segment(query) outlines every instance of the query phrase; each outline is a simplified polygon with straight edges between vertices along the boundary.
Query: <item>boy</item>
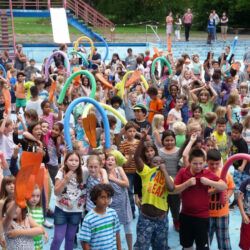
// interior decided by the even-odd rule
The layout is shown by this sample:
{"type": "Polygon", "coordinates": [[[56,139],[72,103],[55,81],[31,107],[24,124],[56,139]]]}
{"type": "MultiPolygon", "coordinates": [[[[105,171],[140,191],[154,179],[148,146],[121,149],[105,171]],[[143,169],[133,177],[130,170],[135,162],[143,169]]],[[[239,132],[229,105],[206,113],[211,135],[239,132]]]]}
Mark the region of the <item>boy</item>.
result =
{"type": "Polygon", "coordinates": [[[111,201],[111,197],[114,195],[114,191],[112,187],[108,184],[98,184],[94,186],[90,193],[91,201],[96,205],[95,208],[88,212],[84,219],[79,237],[84,250],[96,249],[109,250],[121,250],[120,232],[120,225],[117,213],[112,209],[108,207],[111,201]]]}
{"type": "MultiPolygon", "coordinates": [[[[236,186],[234,196],[234,201],[230,204],[230,209],[233,209],[237,202],[239,188],[242,182],[247,179],[250,178],[249,172],[250,168],[250,163],[246,160],[237,160],[239,161],[234,161],[233,165],[234,167],[234,177],[233,175],[234,181],[236,186]]],[[[231,155],[240,153],[244,153],[248,154],[248,146],[246,142],[242,137],[243,125],[240,123],[234,123],[232,127],[231,140],[232,138],[232,145],[230,151],[231,155]]]]}
{"type": "Polygon", "coordinates": [[[226,124],[227,122],[225,118],[221,117],[219,117],[216,122],[216,126],[215,130],[212,134],[212,136],[216,141],[216,142],[218,149],[221,153],[223,161],[224,163],[227,159],[228,155],[228,140],[225,130],[226,132],[226,124]]]}
{"type": "Polygon", "coordinates": [[[45,88],[45,80],[41,77],[37,77],[34,81],[34,82],[38,89],[39,97],[39,98],[43,100],[48,99],[49,95],[47,90],[45,88]]]}
{"type": "Polygon", "coordinates": [[[156,87],[149,87],[147,91],[147,93],[151,99],[149,105],[149,111],[148,120],[151,124],[152,123],[154,115],[157,114],[161,114],[163,110],[163,104],[161,100],[159,99],[158,95],[158,91],[156,87]]]}
{"type": "Polygon", "coordinates": [[[134,156],[135,150],[139,143],[139,140],[135,139],[135,136],[137,132],[136,129],[136,124],[130,121],[126,124],[124,128],[125,130],[125,134],[126,138],[120,145],[120,152],[125,156],[127,161],[126,162],[123,166],[125,172],[128,178],[129,182],[129,188],[128,190],[133,217],[135,217],[135,205],[133,196],[134,182],[135,175],[136,171],[135,161],[134,160],[134,156]]]}
{"type": "Polygon", "coordinates": [[[15,86],[14,87],[16,99],[16,113],[18,114],[21,107],[23,108],[23,111],[25,111],[26,103],[26,92],[24,84],[25,79],[25,75],[23,71],[22,73],[21,71],[17,73],[17,82],[15,86]]]}
{"type": "Polygon", "coordinates": [[[181,193],[182,206],[182,210],[180,214],[180,243],[184,249],[192,249],[194,241],[195,241],[197,249],[208,250],[209,248],[208,236],[209,224],[209,195],[208,193],[209,187],[213,187],[220,191],[224,191],[227,187],[226,183],[209,170],[204,168],[206,158],[204,152],[200,149],[193,149],[189,155],[189,166],[180,170],[175,178],[175,193],[181,193]]]}
{"type": "Polygon", "coordinates": [[[250,248],[250,178],[249,178],[241,183],[239,190],[238,203],[240,211],[242,218],[241,230],[240,237],[240,241],[239,245],[241,249],[245,250],[249,250],[250,248]]]}
{"type": "Polygon", "coordinates": [[[33,86],[30,88],[31,98],[31,99],[27,101],[26,110],[30,110],[31,109],[36,110],[39,117],[43,115],[43,113],[41,107],[42,100],[39,98],[38,94],[38,90],[37,86],[33,86]]]}
{"type": "Polygon", "coordinates": [[[217,117],[216,113],[212,112],[207,112],[204,116],[205,120],[207,124],[206,128],[205,126],[204,134],[204,138],[210,137],[210,136],[213,132],[214,129],[213,128],[216,121],[217,117]]]}
{"type": "MultiPolygon", "coordinates": [[[[226,182],[228,187],[226,191],[222,194],[217,192],[214,188],[209,190],[210,195],[209,204],[209,213],[210,217],[209,222],[209,235],[210,243],[211,245],[215,231],[218,245],[218,249],[223,250],[231,250],[231,246],[229,234],[229,200],[233,192],[235,186],[232,177],[229,172],[226,177],[226,182]],[[226,202],[222,204],[220,199],[223,194],[226,202]]],[[[212,172],[219,177],[221,173],[221,156],[220,152],[216,149],[210,149],[207,153],[207,159],[208,169],[212,172]]]]}

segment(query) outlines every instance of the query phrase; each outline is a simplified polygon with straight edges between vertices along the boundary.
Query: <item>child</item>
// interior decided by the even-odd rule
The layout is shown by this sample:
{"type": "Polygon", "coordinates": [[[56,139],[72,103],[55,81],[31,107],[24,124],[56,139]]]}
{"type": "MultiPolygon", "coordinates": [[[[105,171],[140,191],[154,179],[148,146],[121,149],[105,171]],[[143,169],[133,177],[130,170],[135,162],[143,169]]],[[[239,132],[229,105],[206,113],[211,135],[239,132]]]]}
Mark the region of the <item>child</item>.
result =
{"type": "Polygon", "coordinates": [[[90,196],[93,203],[95,203],[95,207],[85,216],[82,226],[80,234],[80,239],[82,246],[84,250],[92,249],[113,250],[121,250],[120,229],[120,225],[117,213],[113,209],[108,207],[114,194],[114,190],[110,185],[106,184],[97,184],[91,191],[90,196]]]}
{"type": "Polygon", "coordinates": [[[25,78],[25,74],[22,72],[18,72],[17,75],[17,82],[14,88],[15,92],[16,100],[16,113],[18,113],[20,108],[22,107],[23,109],[23,111],[25,111],[26,103],[26,92],[24,84],[25,78]]]}
{"type": "Polygon", "coordinates": [[[36,110],[39,117],[42,116],[43,113],[41,107],[42,100],[40,99],[39,98],[38,94],[38,90],[37,86],[32,86],[30,89],[31,96],[30,100],[27,101],[26,110],[26,111],[31,109],[36,110]]]}
{"type": "Polygon", "coordinates": [[[215,111],[216,115],[217,115],[217,119],[221,117],[226,118],[226,114],[227,110],[226,107],[222,106],[218,106],[215,111]]]}
{"type": "Polygon", "coordinates": [[[5,99],[4,95],[2,91],[0,91],[0,119],[1,121],[4,117],[5,109],[5,99]]]}
{"type": "Polygon", "coordinates": [[[201,80],[202,66],[202,64],[200,62],[199,56],[200,55],[196,54],[192,56],[192,61],[193,65],[192,70],[195,77],[199,80],[201,80]]]}
{"type": "Polygon", "coordinates": [[[243,122],[243,131],[242,135],[244,139],[247,143],[248,147],[248,151],[250,154],[250,115],[249,115],[247,116],[246,116],[243,122]]]}
{"type": "Polygon", "coordinates": [[[155,114],[161,114],[163,110],[163,105],[162,101],[158,98],[158,91],[156,87],[149,87],[147,91],[147,93],[151,99],[149,105],[149,111],[148,120],[152,125],[153,118],[155,114]]]}
{"type": "Polygon", "coordinates": [[[248,178],[248,179],[242,182],[239,189],[238,203],[240,211],[242,218],[241,230],[240,235],[240,241],[239,245],[242,250],[249,250],[250,248],[250,239],[249,235],[250,229],[250,210],[249,206],[250,192],[249,193],[250,178],[248,178]]]}
{"type": "Polygon", "coordinates": [[[127,160],[125,164],[124,163],[123,168],[128,178],[129,182],[129,195],[131,207],[133,215],[134,217],[135,209],[134,199],[133,197],[134,179],[136,171],[135,161],[134,160],[134,156],[135,150],[139,143],[139,140],[135,139],[136,131],[136,127],[135,123],[131,122],[129,122],[125,125],[124,129],[125,129],[126,140],[123,141],[120,146],[120,152],[125,156],[127,160]]]}
{"type": "Polygon", "coordinates": [[[21,250],[19,249],[28,250],[34,250],[34,244],[33,237],[36,236],[45,234],[45,231],[42,226],[38,225],[27,213],[27,209],[18,207],[14,200],[8,197],[4,203],[2,212],[3,216],[3,226],[6,237],[5,236],[7,249],[16,250],[21,250]]]}
{"type": "Polygon", "coordinates": [[[101,158],[97,155],[91,155],[87,160],[87,165],[89,173],[89,178],[88,176],[86,184],[87,192],[86,210],[87,212],[91,211],[92,208],[94,208],[94,204],[91,200],[90,193],[92,188],[96,185],[100,183],[109,183],[107,174],[106,170],[102,168],[102,162],[101,158]]]}
{"type": "Polygon", "coordinates": [[[175,107],[169,111],[167,118],[168,129],[173,130],[173,124],[178,121],[182,121],[181,109],[183,105],[183,100],[181,96],[177,96],[176,99],[175,107]]]}
{"type": "MultiPolygon", "coordinates": [[[[209,206],[209,213],[210,217],[209,222],[209,233],[210,245],[212,242],[215,231],[218,245],[218,249],[231,249],[230,239],[229,234],[229,200],[233,192],[235,186],[233,180],[232,176],[228,172],[226,176],[227,190],[223,194],[218,192],[213,188],[209,190],[210,195],[209,206]],[[220,196],[224,195],[225,200],[224,204],[221,203],[220,196]]],[[[221,173],[221,155],[219,151],[215,149],[212,149],[207,151],[207,157],[208,169],[219,177],[221,173]]]]}
{"type": "MultiPolygon", "coordinates": [[[[242,182],[250,177],[250,163],[246,160],[239,160],[233,162],[234,170],[234,177],[233,175],[234,181],[236,186],[234,196],[234,200],[231,204],[230,207],[232,210],[237,203],[237,201],[239,188],[242,182]]],[[[233,155],[239,153],[244,153],[248,154],[248,147],[246,142],[242,137],[243,126],[239,123],[235,123],[232,127],[232,133],[231,137],[232,141],[232,145],[230,150],[230,154],[233,155]]]]}
{"type": "Polygon", "coordinates": [[[41,77],[37,77],[34,82],[38,89],[39,94],[38,94],[40,99],[44,100],[48,99],[49,95],[47,90],[45,90],[45,79],[41,77]]]}
{"type": "Polygon", "coordinates": [[[2,151],[0,149],[0,187],[2,182],[3,176],[3,171],[4,169],[8,169],[9,167],[9,166],[6,160],[2,151]]]}
{"type": "Polygon", "coordinates": [[[168,206],[167,202],[168,192],[174,190],[174,186],[172,180],[168,174],[163,160],[161,157],[157,156],[153,158],[150,164],[150,167],[144,163],[141,157],[142,153],[143,145],[147,137],[147,133],[149,129],[142,132],[142,137],[138,146],[135,153],[135,160],[137,172],[140,176],[142,180],[142,192],[141,213],[140,213],[137,225],[137,239],[134,248],[135,250],[144,249],[148,249],[152,243],[152,249],[168,249],[168,219],[167,214],[168,206]]]}
{"type": "Polygon", "coordinates": [[[220,152],[221,153],[223,162],[224,162],[227,160],[228,156],[228,139],[227,135],[225,131],[226,131],[226,124],[227,122],[225,118],[218,118],[216,122],[216,127],[212,134],[216,142],[218,149],[220,152]]]}
{"type": "Polygon", "coordinates": [[[114,195],[112,199],[112,202],[110,206],[112,208],[117,212],[120,224],[124,226],[126,237],[128,249],[131,250],[133,249],[132,230],[132,214],[128,193],[129,181],[122,167],[117,167],[115,157],[112,155],[107,155],[106,158],[106,167],[110,184],[113,187],[114,191],[114,195]]]}
{"type": "MultiPolygon", "coordinates": [[[[39,225],[43,225],[44,221],[43,212],[42,208],[41,191],[38,186],[36,186],[32,194],[32,197],[27,201],[28,205],[28,209],[29,213],[34,221],[39,225]]],[[[42,235],[38,235],[38,236],[33,237],[35,250],[40,250],[43,248],[43,244],[42,235]]],[[[44,235],[46,242],[48,239],[48,235],[46,231],[44,231],[44,235]]]]}
{"type": "Polygon", "coordinates": [[[196,122],[200,124],[202,127],[203,129],[204,127],[204,123],[201,117],[202,117],[202,108],[198,105],[192,105],[192,116],[189,120],[188,123],[196,122]]]}
{"type": "Polygon", "coordinates": [[[216,113],[212,112],[209,112],[205,114],[205,119],[207,126],[205,127],[204,134],[204,135],[205,140],[208,136],[209,138],[212,133],[213,133],[214,127],[214,125],[216,121],[217,117],[216,113]]]}
{"type": "Polygon", "coordinates": [[[209,170],[204,168],[205,162],[205,156],[204,152],[200,149],[193,149],[189,155],[189,160],[190,166],[180,169],[175,179],[175,192],[181,193],[182,207],[180,218],[180,243],[184,249],[192,249],[195,240],[197,250],[198,249],[208,250],[209,248],[208,236],[209,224],[209,195],[208,193],[209,187],[213,187],[221,191],[227,188],[227,184],[209,170]]]}
{"type": "Polygon", "coordinates": [[[184,122],[175,122],[173,125],[173,130],[176,136],[176,146],[179,148],[181,148],[183,145],[186,139],[186,136],[187,128],[184,122]]]}
{"type": "Polygon", "coordinates": [[[162,133],[163,133],[165,129],[164,128],[164,116],[160,114],[156,114],[153,119],[152,124],[152,128],[154,132],[153,133],[152,138],[154,142],[158,149],[162,147],[162,143],[161,141],[162,137],[162,133]]]}
{"type": "Polygon", "coordinates": [[[83,143],[84,149],[85,147],[87,152],[89,148],[89,146],[88,139],[85,133],[83,128],[82,115],[79,115],[77,119],[77,125],[76,123],[75,128],[76,140],[81,141],[82,145],[83,143]]]}
{"type": "Polygon", "coordinates": [[[54,232],[54,236],[53,240],[51,244],[51,249],[55,250],[59,250],[62,243],[65,237],[65,249],[73,249],[74,239],[78,226],[81,220],[83,209],[85,204],[86,196],[86,182],[88,175],[88,171],[84,168],[81,167],[81,161],[80,157],[77,153],[73,151],[66,154],[64,161],[64,166],[59,170],[55,179],[56,179],[55,189],[54,190],[56,198],[56,203],[54,215],[54,221],[55,227],[54,232]]]}

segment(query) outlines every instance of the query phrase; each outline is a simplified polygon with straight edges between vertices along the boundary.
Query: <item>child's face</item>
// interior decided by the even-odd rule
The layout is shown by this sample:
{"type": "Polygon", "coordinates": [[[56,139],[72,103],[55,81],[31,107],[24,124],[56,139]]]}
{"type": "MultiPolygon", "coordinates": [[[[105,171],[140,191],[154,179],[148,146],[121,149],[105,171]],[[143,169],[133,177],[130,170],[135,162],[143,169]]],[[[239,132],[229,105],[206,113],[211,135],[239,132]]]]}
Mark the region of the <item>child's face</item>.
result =
{"type": "Polygon", "coordinates": [[[118,109],[120,106],[121,105],[117,102],[116,104],[115,102],[112,106],[114,109],[118,109]]]}
{"type": "Polygon", "coordinates": [[[207,163],[208,163],[208,167],[210,170],[214,172],[218,170],[221,166],[221,161],[219,160],[220,161],[208,160],[207,163]]]}
{"type": "Polygon", "coordinates": [[[46,103],[43,109],[44,114],[49,114],[51,109],[50,108],[50,103],[46,103]]]}
{"type": "MultiPolygon", "coordinates": [[[[46,122],[45,124],[45,122],[41,124],[41,126],[42,134],[45,135],[48,133],[49,128],[49,124],[46,122]]],[[[28,122],[27,119],[26,121],[28,122]]]]}
{"type": "Polygon", "coordinates": [[[226,128],[226,124],[218,124],[216,125],[216,129],[218,133],[219,134],[223,134],[225,132],[226,128]]]}
{"type": "Polygon", "coordinates": [[[196,119],[200,119],[201,115],[201,113],[199,109],[196,109],[193,114],[194,118],[196,119]]]}
{"type": "Polygon", "coordinates": [[[181,99],[177,99],[176,102],[176,107],[177,109],[181,109],[183,106],[183,100],[181,99]]]}
{"type": "Polygon", "coordinates": [[[164,160],[159,156],[155,156],[155,158],[154,156],[151,162],[151,165],[154,167],[158,167],[162,164],[164,164],[164,160]]]}
{"type": "Polygon", "coordinates": [[[211,66],[215,69],[219,69],[220,67],[219,63],[215,63],[211,66]]]}
{"type": "Polygon", "coordinates": [[[199,62],[199,57],[195,56],[193,59],[195,63],[199,62]]]}
{"type": "Polygon", "coordinates": [[[80,164],[78,156],[75,154],[73,154],[69,156],[66,162],[67,165],[69,170],[74,171],[80,166],[80,164]]]}
{"type": "Polygon", "coordinates": [[[83,125],[82,121],[82,117],[80,115],[77,120],[79,126],[82,127],[83,125]]]}
{"type": "Polygon", "coordinates": [[[42,135],[41,125],[39,124],[35,126],[32,131],[32,135],[37,139],[40,140],[42,135]]]}
{"type": "Polygon", "coordinates": [[[137,100],[137,96],[136,93],[134,93],[130,95],[130,98],[129,98],[132,106],[136,104],[137,100]]]}
{"type": "Polygon", "coordinates": [[[51,136],[54,138],[60,136],[61,132],[59,126],[57,125],[53,125],[52,131],[51,132],[51,136]]]}
{"type": "Polygon", "coordinates": [[[241,137],[241,133],[237,130],[233,129],[231,135],[231,139],[234,141],[239,140],[241,137]]]}
{"type": "Polygon", "coordinates": [[[102,191],[100,195],[97,198],[95,202],[96,206],[96,207],[104,209],[106,209],[110,204],[111,197],[106,193],[108,192],[102,191]]]}
{"type": "Polygon", "coordinates": [[[150,160],[155,156],[155,152],[154,148],[150,147],[147,147],[145,151],[145,157],[149,160],[150,160]]]}
{"type": "Polygon", "coordinates": [[[93,158],[90,162],[89,160],[88,167],[88,168],[90,176],[97,178],[100,172],[100,164],[98,160],[94,159],[93,158]]]}
{"type": "Polygon", "coordinates": [[[242,95],[246,95],[248,91],[247,92],[247,87],[240,87],[240,94],[242,95]]]}
{"type": "Polygon", "coordinates": [[[162,99],[163,95],[163,91],[160,89],[159,88],[157,97],[160,99],[162,99]]]}
{"type": "Polygon", "coordinates": [[[107,170],[111,170],[115,168],[116,166],[116,161],[114,156],[109,156],[106,160],[106,165],[105,163],[107,170]]]}
{"type": "Polygon", "coordinates": [[[8,195],[12,196],[14,193],[15,187],[14,183],[10,182],[11,183],[6,184],[5,188],[8,195]]]}
{"type": "Polygon", "coordinates": [[[202,130],[200,126],[195,126],[197,127],[193,127],[192,130],[190,130],[189,134],[192,135],[192,134],[196,134],[197,136],[201,136],[202,130]]]}
{"type": "Polygon", "coordinates": [[[5,102],[4,96],[2,95],[0,95],[0,104],[4,104],[5,102]]]}
{"type": "Polygon", "coordinates": [[[32,194],[32,196],[28,201],[29,205],[32,207],[36,207],[40,200],[41,192],[39,188],[35,188],[32,194]]]}
{"type": "Polygon", "coordinates": [[[192,173],[195,174],[199,173],[203,170],[205,162],[203,158],[204,157],[194,157],[190,163],[190,168],[192,173]]]}
{"type": "Polygon", "coordinates": [[[184,78],[187,80],[191,78],[191,74],[188,70],[186,73],[185,71],[184,78]]]}
{"type": "Polygon", "coordinates": [[[166,136],[163,141],[163,147],[164,145],[165,149],[170,150],[174,148],[175,146],[175,138],[172,136],[166,136]]]}
{"type": "Polygon", "coordinates": [[[145,114],[143,113],[141,109],[137,110],[134,110],[134,112],[136,120],[140,121],[144,119],[145,118],[145,114]]]}
{"type": "Polygon", "coordinates": [[[178,90],[177,87],[173,86],[175,87],[171,87],[170,90],[170,92],[172,97],[176,97],[177,95],[178,90]]]}
{"type": "Polygon", "coordinates": [[[208,93],[204,92],[201,92],[199,96],[200,98],[200,102],[202,103],[206,103],[208,100],[208,93]]]}
{"type": "Polygon", "coordinates": [[[137,131],[136,130],[136,129],[132,127],[130,128],[126,131],[127,140],[128,139],[134,139],[137,131]]]}
{"type": "Polygon", "coordinates": [[[13,123],[12,122],[7,126],[5,127],[4,132],[7,133],[12,133],[13,131],[13,123]]]}

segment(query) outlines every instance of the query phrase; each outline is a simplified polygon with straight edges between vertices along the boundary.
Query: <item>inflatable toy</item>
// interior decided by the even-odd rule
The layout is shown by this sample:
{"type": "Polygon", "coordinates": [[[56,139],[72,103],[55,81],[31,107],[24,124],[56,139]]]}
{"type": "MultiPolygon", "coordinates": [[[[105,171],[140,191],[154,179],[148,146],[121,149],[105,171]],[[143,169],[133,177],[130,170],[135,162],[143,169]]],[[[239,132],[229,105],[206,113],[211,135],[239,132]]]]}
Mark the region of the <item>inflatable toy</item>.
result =
{"type": "Polygon", "coordinates": [[[3,65],[1,63],[0,65],[0,70],[4,71],[3,72],[3,76],[6,80],[7,74],[7,73],[3,65]]]}
{"type": "Polygon", "coordinates": [[[74,51],[74,50],[70,52],[70,55],[75,55],[79,56],[82,60],[82,64],[86,67],[90,66],[89,65],[89,62],[88,61],[85,57],[84,54],[83,54],[80,52],[74,51]]]}
{"type": "Polygon", "coordinates": [[[91,46],[91,50],[90,55],[89,59],[90,58],[91,60],[94,53],[94,44],[92,40],[91,38],[90,40],[90,38],[86,36],[81,36],[83,37],[78,38],[74,44],[74,50],[77,51],[79,46],[80,42],[84,41],[84,40],[89,42],[91,46]]]}
{"type": "Polygon", "coordinates": [[[104,43],[106,50],[105,55],[103,59],[103,62],[106,62],[104,61],[108,58],[109,52],[109,50],[108,45],[106,41],[103,37],[96,33],[94,33],[96,37],[97,37],[104,43]]]}
{"type": "Polygon", "coordinates": [[[103,86],[108,88],[111,89],[113,88],[113,85],[110,83],[104,78],[102,73],[96,73],[95,76],[103,85],[103,86]]]}
{"type": "Polygon", "coordinates": [[[167,66],[169,70],[169,74],[172,74],[172,70],[171,65],[166,58],[162,56],[163,57],[158,57],[155,59],[154,60],[152,63],[151,68],[151,78],[152,78],[154,83],[156,82],[155,73],[155,67],[157,62],[160,61],[167,66]]]}

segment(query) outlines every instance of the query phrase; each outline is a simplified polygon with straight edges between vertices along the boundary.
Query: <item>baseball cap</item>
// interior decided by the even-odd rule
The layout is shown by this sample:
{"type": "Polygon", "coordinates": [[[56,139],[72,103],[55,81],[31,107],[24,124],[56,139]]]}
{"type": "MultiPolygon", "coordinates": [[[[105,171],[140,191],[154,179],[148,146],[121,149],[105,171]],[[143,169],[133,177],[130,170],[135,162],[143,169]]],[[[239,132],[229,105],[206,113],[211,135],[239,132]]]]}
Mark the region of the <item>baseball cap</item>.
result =
{"type": "Polygon", "coordinates": [[[135,110],[142,110],[143,113],[147,114],[147,110],[148,111],[146,106],[142,104],[137,104],[135,105],[134,105],[132,109],[135,110]]]}

